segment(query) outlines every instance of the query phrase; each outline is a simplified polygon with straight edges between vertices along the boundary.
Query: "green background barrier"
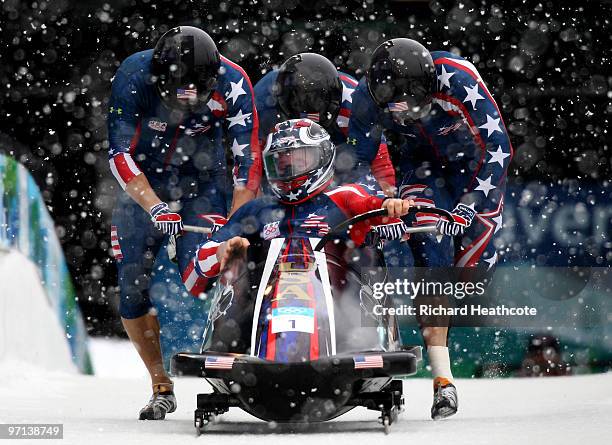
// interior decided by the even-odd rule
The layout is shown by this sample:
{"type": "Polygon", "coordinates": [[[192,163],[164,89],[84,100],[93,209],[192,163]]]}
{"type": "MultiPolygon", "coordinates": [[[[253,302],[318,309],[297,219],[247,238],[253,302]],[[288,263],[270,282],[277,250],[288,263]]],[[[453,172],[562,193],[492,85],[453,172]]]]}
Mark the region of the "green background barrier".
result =
{"type": "Polygon", "coordinates": [[[70,348],[73,362],[80,372],[92,374],[92,367],[87,347],[87,334],[77,302],[77,296],[65,260],[62,249],[56,234],[54,224],[42,198],[39,188],[27,170],[13,158],[0,154],[0,248],[17,250],[28,257],[39,268],[42,283],[49,301],[65,331],[70,348]]]}

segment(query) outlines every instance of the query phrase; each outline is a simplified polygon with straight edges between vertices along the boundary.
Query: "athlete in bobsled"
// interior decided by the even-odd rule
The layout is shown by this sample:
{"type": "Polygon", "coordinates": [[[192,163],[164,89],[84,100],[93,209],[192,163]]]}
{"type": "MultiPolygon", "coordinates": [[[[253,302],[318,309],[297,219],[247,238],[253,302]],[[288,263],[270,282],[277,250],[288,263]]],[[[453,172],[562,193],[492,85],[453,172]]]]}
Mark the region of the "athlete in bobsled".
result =
{"type": "Polygon", "coordinates": [[[278,123],[268,137],[263,154],[265,172],[273,194],[249,202],[232,215],[228,222],[198,249],[193,268],[203,279],[219,276],[200,353],[184,352],[172,357],[173,374],[205,377],[215,391],[210,394],[198,394],[195,425],[199,432],[217,415],[226,412],[231,407],[238,407],[264,420],[279,422],[316,422],[332,419],[359,405],[381,413],[380,420],[387,432],[402,406],[402,382],[394,377],[414,374],[421,358],[420,348],[401,345],[396,317],[378,314],[372,306],[391,307],[390,299],[373,297],[370,274],[379,282],[385,279],[386,268],[376,261],[375,237],[369,239],[372,226],[383,227],[390,225],[400,232],[403,225],[398,218],[412,211],[412,201],[374,196],[357,184],[332,187],[336,149],[325,129],[309,119],[295,119],[278,123]]]}
{"type": "Polygon", "coordinates": [[[391,225],[397,233],[388,235],[399,237],[404,226],[397,218],[407,213],[413,201],[372,196],[361,185],[353,184],[330,188],[333,179],[336,148],[326,130],[320,125],[308,119],[294,119],[278,123],[269,135],[263,153],[264,170],[274,197],[264,197],[249,202],[239,209],[218,232],[199,248],[194,263],[194,269],[202,277],[211,278],[216,277],[230,258],[244,253],[254,238],[269,240],[275,237],[283,237],[289,234],[319,235],[349,217],[382,208],[387,209],[389,216],[372,218],[367,224],[355,226],[351,232],[351,238],[356,245],[362,245],[373,226],[391,225]]]}

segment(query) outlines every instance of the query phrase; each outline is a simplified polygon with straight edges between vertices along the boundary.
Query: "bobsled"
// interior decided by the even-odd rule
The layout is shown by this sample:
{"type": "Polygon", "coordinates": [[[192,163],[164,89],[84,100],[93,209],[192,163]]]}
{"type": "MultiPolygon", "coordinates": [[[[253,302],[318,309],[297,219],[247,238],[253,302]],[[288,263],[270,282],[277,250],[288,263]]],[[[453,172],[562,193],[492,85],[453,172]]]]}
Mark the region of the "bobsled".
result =
{"type": "MultiPolygon", "coordinates": [[[[381,250],[375,247],[355,247],[346,235],[347,230],[360,221],[387,213],[382,209],[351,218],[331,230],[321,238],[290,237],[274,239],[249,247],[247,257],[229,264],[216,283],[200,353],[180,352],[171,359],[171,372],[177,376],[196,376],[206,379],[213,389],[212,393],[198,394],[194,422],[198,434],[204,431],[214,418],[232,408],[239,408],[264,421],[299,423],[328,421],[360,406],[379,412],[378,418],[386,433],[397,418],[404,402],[400,377],[415,375],[422,357],[421,346],[402,346],[397,320],[386,311],[374,310],[374,306],[389,307],[394,303],[388,298],[375,295],[372,289],[373,282],[385,282],[386,272],[381,250]]],[[[409,231],[433,231],[432,226],[408,228],[409,231]]],[[[448,216],[444,210],[427,208],[427,212],[448,216]]]]}

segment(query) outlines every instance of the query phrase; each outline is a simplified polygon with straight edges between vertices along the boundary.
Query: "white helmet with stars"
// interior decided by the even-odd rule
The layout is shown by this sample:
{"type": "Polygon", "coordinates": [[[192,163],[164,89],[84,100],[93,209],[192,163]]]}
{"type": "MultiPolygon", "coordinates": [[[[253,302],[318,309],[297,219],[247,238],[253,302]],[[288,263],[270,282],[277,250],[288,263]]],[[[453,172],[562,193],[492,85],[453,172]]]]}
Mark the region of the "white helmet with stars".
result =
{"type": "Polygon", "coordinates": [[[336,149],[327,131],[317,123],[308,119],[292,119],[277,124],[269,135],[263,153],[264,169],[272,191],[283,203],[296,204],[304,201],[324,190],[331,182],[333,178],[336,149]]]}

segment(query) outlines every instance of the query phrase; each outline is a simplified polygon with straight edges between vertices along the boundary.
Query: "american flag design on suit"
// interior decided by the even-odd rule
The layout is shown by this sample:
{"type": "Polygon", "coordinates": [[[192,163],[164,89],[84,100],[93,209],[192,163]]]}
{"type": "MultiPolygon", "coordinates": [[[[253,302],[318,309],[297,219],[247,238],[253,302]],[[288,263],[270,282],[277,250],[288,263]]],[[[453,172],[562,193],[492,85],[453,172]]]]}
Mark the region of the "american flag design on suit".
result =
{"type": "Polygon", "coordinates": [[[301,225],[301,227],[308,228],[319,229],[318,234],[320,236],[322,236],[329,232],[329,226],[324,220],[326,216],[321,216],[311,213],[307,217],[301,225]]]}

